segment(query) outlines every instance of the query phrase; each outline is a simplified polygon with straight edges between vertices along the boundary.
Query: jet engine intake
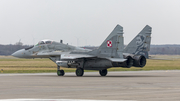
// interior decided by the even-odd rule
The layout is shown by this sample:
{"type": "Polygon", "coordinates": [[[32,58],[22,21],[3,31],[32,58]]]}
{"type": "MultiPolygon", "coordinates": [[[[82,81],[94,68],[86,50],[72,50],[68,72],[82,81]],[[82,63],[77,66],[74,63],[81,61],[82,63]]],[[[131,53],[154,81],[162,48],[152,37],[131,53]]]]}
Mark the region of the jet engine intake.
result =
{"type": "Polygon", "coordinates": [[[67,63],[69,62],[67,61],[56,61],[56,64],[59,66],[64,67],[68,67],[67,63]]]}
{"type": "Polygon", "coordinates": [[[112,65],[111,61],[104,59],[97,59],[93,60],[90,60],[85,62],[84,65],[84,69],[87,70],[101,70],[106,69],[112,67],[112,65]]]}
{"type": "Polygon", "coordinates": [[[146,58],[144,56],[140,55],[137,55],[132,58],[134,59],[133,66],[136,67],[144,67],[146,64],[146,58]]]}
{"type": "Polygon", "coordinates": [[[67,63],[69,67],[72,67],[70,68],[74,67],[78,67],[80,64],[75,61],[68,61],[68,63],[67,63]]]}

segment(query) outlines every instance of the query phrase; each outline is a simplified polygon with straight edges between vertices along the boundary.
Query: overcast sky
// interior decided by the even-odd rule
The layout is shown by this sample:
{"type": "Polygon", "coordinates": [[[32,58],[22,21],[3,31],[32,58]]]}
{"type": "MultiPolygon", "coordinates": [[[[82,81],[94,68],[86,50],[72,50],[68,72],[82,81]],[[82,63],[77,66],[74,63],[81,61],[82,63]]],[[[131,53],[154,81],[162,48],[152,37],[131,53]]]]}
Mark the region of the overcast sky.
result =
{"type": "Polygon", "coordinates": [[[142,30],[144,26],[148,24],[152,27],[152,44],[180,44],[180,0],[0,0],[0,44],[13,44],[21,39],[24,44],[35,44],[39,41],[43,39],[51,39],[57,41],[61,39],[66,43],[77,46],[77,39],[78,41],[78,46],[91,45],[95,46],[99,46],[105,39],[118,23],[124,28],[124,43],[127,44],[142,30]]]}

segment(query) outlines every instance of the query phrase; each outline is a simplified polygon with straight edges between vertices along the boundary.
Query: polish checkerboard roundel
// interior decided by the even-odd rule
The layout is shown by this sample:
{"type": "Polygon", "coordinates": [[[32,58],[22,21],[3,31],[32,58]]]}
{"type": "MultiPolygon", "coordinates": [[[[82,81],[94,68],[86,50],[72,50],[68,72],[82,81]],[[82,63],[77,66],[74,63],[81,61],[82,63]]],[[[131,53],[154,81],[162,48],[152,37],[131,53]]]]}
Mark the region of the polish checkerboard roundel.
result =
{"type": "Polygon", "coordinates": [[[112,42],[113,41],[109,40],[107,42],[107,47],[112,47],[112,42]]]}

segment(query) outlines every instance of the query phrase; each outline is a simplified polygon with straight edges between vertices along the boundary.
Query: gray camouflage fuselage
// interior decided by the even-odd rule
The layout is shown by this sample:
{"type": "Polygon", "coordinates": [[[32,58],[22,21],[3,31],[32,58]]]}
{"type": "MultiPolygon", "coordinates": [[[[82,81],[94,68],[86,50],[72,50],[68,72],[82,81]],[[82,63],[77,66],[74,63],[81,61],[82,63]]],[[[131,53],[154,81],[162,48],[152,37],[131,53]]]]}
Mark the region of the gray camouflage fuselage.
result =
{"type": "Polygon", "coordinates": [[[150,34],[146,34],[150,36],[151,32],[151,27],[147,26],[146,26],[140,34],[141,36],[136,36],[130,44],[124,49],[123,26],[122,28],[120,25],[117,25],[107,38],[104,41],[98,49],[94,50],[92,50],[76,47],[69,45],[49,40],[44,40],[40,41],[37,45],[23,49],[20,50],[12,54],[14,56],[20,58],[48,58],[58,65],[59,66],[70,68],[82,68],[88,70],[104,70],[108,68],[115,67],[121,67],[130,68],[132,65],[136,67],[144,67],[146,63],[146,55],[142,55],[138,52],[146,52],[150,51],[148,49],[144,49],[145,46],[149,47],[150,42],[146,36],[144,37],[146,38],[140,37],[145,35],[143,34],[147,32],[148,30],[150,34]],[[143,41],[138,43],[138,40],[143,41]],[[149,44],[145,45],[144,44],[148,42],[148,43],[149,44]]]}

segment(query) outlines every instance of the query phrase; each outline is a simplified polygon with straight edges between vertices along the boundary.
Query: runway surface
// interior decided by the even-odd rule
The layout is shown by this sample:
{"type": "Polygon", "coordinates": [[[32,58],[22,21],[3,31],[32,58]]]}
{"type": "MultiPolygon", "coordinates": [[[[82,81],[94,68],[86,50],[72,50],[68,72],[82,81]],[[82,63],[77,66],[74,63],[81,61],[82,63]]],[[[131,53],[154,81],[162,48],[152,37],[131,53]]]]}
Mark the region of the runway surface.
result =
{"type": "Polygon", "coordinates": [[[180,71],[173,70],[175,71],[139,71],[117,72],[109,72],[107,76],[103,77],[99,76],[98,72],[85,72],[84,77],[76,77],[74,73],[66,73],[64,77],[60,77],[56,76],[56,73],[47,73],[25,74],[0,74],[0,99],[39,99],[77,99],[100,100],[125,100],[148,101],[180,101],[180,71]]]}

